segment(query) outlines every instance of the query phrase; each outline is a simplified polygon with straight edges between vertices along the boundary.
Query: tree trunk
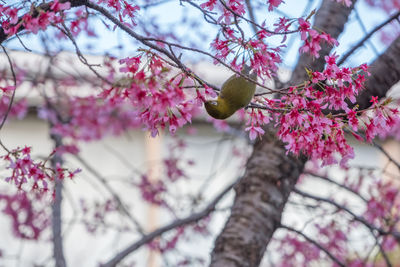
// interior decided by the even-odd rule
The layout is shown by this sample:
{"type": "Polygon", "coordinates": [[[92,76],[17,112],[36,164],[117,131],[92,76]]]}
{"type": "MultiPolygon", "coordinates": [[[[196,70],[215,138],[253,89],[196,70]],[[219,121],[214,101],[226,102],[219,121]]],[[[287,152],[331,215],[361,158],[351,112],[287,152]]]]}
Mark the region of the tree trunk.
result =
{"type": "Polygon", "coordinates": [[[365,85],[365,89],[360,95],[357,100],[357,105],[358,103],[360,109],[364,109],[370,106],[371,104],[370,100],[372,96],[384,97],[389,89],[395,84],[399,81],[400,77],[400,37],[398,37],[383,54],[378,57],[370,66],[371,77],[366,76],[367,81],[365,85]]]}
{"type": "MultiPolygon", "coordinates": [[[[269,129],[263,138],[255,144],[252,154],[248,161],[244,178],[236,187],[236,196],[231,210],[231,214],[223,230],[216,240],[211,256],[211,267],[247,267],[259,266],[266,248],[275,230],[279,227],[282,213],[290,193],[293,189],[306,161],[304,158],[297,158],[286,154],[284,144],[276,139],[274,130],[269,129]]],[[[334,38],[338,37],[343,30],[356,1],[348,8],[331,0],[324,0],[316,15],[315,22],[315,27],[323,30],[334,38]]],[[[312,68],[314,70],[322,70],[325,64],[324,56],[329,54],[331,47],[323,47],[320,53],[320,58],[315,60],[308,55],[301,55],[291,79],[290,83],[295,84],[307,77],[304,67],[312,68]]]]}
{"type": "Polygon", "coordinates": [[[241,182],[235,187],[236,197],[232,209],[231,215],[223,231],[216,240],[214,249],[211,260],[211,266],[219,267],[240,266],[244,267],[249,266],[258,266],[263,256],[266,247],[276,228],[279,226],[283,209],[291,191],[303,169],[305,160],[286,155],[286,151],[282,143],[276,139],[275,132],[271,130],[266,133],[254,146],[254,151],[247,164],[245,176],[241,182]]]}

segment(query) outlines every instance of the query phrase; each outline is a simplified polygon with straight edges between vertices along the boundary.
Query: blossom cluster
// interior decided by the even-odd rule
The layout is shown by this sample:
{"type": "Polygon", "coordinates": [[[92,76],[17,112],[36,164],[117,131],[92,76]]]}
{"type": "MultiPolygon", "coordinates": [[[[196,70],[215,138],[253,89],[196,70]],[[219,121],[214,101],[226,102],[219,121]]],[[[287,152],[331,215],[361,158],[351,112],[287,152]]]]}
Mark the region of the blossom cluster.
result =
{"type": "MultiPolygon", "coordinates": [[[[242,56],[250,62],[254,71],[256,71],[259,77],[266,77],[270,78],[275,75],[279,65],[282,61],[280,54],[281,49],[286,46],[283,44],[275,47],[268,45],[268,38],[272,36],[282,35],[282,43],[285,42],[289,34],[299,33],[304,43],[298,50],[302,53],[308,53],[318,59],[323,41],[329,45],[338,45],[338,42],[328,34],[312,28],[309,20],[314,13],[311,13],[307,18],[289,19],[282,16],[269,30],[265,24],[254,26],[258,29],[256,37],[246,38],[241,29],[237,20],[237,16],[242,16],[244,11],[237,7],[244,4],[243,1],[228,1],[225,6],[213,1],[207,1],[200,6],[207,10],[213,10],[218,7],[217,12],[222,13],[218,21],[223,17],[226,22],[221,24],[221,30],[222,35],[218,35],[211,43],[211,47],[215,52],[214,63],[228,62],[233,70],[240,71],[243,63],[237,62],[238,58],[242,56]],[[236,14],[235,23],[231,23],[231,16],[236,14]]],[[[283,1],[268,1],[270,10],[280,5],[283,1]]]]}
{"type": "Polygon", "coordinates": [[[3,95],[0,99],[0,114],[2,114],[2,116],[0,116],[0,120],[3,120],[5,115],[8,112],[8,116],[10,116],[10,118],[22,119],[26,116],[28,108],[28,104],[26,98],[23,98],[13,102],[11,108],[9,112],[8,111],[9,105],[10,105],[11,97],[7,95],[3,95]]]}
{"type": "MultiPolygon", "coordinates": [[[[240,14],[244,14],[245,12],[244,4],[244,0],[229,0],[225,2],[227,6],[234,11],[240,11],[240,14]]],[[[216,0],[208,0],[200,5],[202,8],[207,10],[212,11],[216,8],[214,7],[220,7],[221,4],[216,0]]],[[[272,11],[276,8],[278,8],[280,4],[284,3],[284,1],[282,0],[267,0],[266,3],[268,6],[268,11],[272,11]]],[[[336,2],[339,2],[344,4],[349,7],[351,4],[351,0],[336,0],[336,2]]],[[[397,0],[388,0],[394,2],[397,0]]],[[[366,1],[372,2],[372,0],[368,0],[366,1]]]]}
{"type": "Polygon", "coordinates": [[[37,192],[27,192],[21,191],[15,194],[0,194],[0,202],[4,208],[1,211],[12,220],[12,227],[14,235],[19,238],[24,239],[37,240],[43,232],[50,224],[50,216],[48,208],[47,201],[43,200],[44,196],[37,192]]]}
{"type": "Polygon", "coordinates": [[[136,12],[140,10],[140,7],[137,5],[131,4],[124,0],[98,0],[97,3],[99,4],[103,4],[110,8],[116,12],[118,13],[118,17],[120,21],[129,26],[135,26],[136,24],[134,20],[135,18],[136,12]],[[130,23],[128,23],[123,19],[126,18],[126,17],[130,19],[130,23]]]}
{"type": "Polygon", "coordinates": [[[45,30],[49,25],[53,23],[55,24],[59,23],[64,19],[59,15],[60,11],[67,10],[71,6],[69,2],[61,3],[57,0],[54,0],[50,5],[49,10],[46,11],[40,8],[36,8],[36,7],[32,5],[31,12],[24,14],[20,19],[18,16],[19,8],[15,8],[8,6],[0,5],[0,16],[1,20],[0,22],[5,34],[10,36],[15,34],[19,31],[21,27],[35,34],[40,30],[45,30]]]}
{"type": "Polygon", "coordinates": [[[399,226],[400,218],[400,206],[399,183],[396,181],[384,181],[381,179],[376,179],[372,185],[368,188],[368,192],[370,196],[367,204],[367,208],[363,215],[366,219],[369,222],[388,231],[392,230],[399,226]]]}
{"type": "MultiPolygon", "coordinates": [[[[108,221],[107,217],[109,217],[113,214],[118,211],[118,204],[115,200],[111,199],[107,199],[104,201],[95,201],[89,204],[87,200],[81,199],[79,202],[81,211],[83,215],[82,221],[87,231],[92,234],[96,234],[100,231],[102,227],[106,228],[108,221]]],[[[125,228],[120,230],[126,230],[125,228]]]]}
{"type": "Polygon", "coordinates": [[[383,9],[385,12],[390,13],[395,10],[399,10],[400,8],[400,2],[397,0],[383,0],[379,1],[375,0],[366,0],[366,2],[370,5],[374,7],[383,9]]]}
{"type": "Polygon", "coordinates": [[[300,18],[298,19],[299,27],[299,31],[301,36],[301,40],[303,40],[304,44],[300,47],[299,51],[303,53],[309,52],[308,53],[317,58],[319,57],[319,52],[321,49],[321,42],[324,41],[328,43],[326,44],[333,45],[338,45],[338,42],[328,34],[324,33],[325,32],[320,33],[316,30],[311,28],[311,23],[306,20],[302,19],[304,18],[300,18]]]}
{"type": "MultiPolygon", "coordinates": [[[[78,9],[77,9],[73,12],[74,16],[74,18],[70,20],[69,28],[71,32],[72,35],[76,37],[77,36],[83,32],[87,35],[87,36],[92,37],[96,36],[95,32],[89,27],[88,14],[85,9],[81,8],[78,9]]],[[[59,38],[65,37],[63,32],[60,32],[58,35],[59,38]]]]}
{"type": "Polygon", "coordinates": [[[279,241],[279,249],[284,259],[283,261],[278,263],[277,266],[288,267],[302,266],[306,266],[307,263],[311,263],[316,260],[320,259],[322,252],[315,246],[309,242],[301,239],[294,234],[288,233],[279,241]],[[303,255],[303,258],[299,259],[299,255],[303,255]]]}
{"type": "MultiPolygon", "coordinates": [[[[396,116],[392,118],[391,123],[391,128],[390,130],[382,131],[379,132],[379,138],[384,139],[391,137],[392,137],[397,140],[400,140],[400,117],[398,116],[396,116]]],[[[391,104],[388,105],[394,107],[396,106],[399,106],[400,102],[398,99],[397,100],[393,100],[391,104]]]]}
{"type": "Polygon", "coordinates": [[[94,96],[89,96],[87,97],[71,97],[64,100],[68,102],[64,107],[63,112],[68,119],[68,123],[59,120],[55,114],[54,110],[47,108],[42,108],[40,112],[41,118],[50,120],[54,125],[51,130],[54,133],[75,140],[89,141],[98,140],[109,134],[114,135],[119,135],[125,131],[140,126],[139,121],[137,118],[137,113],[129,110],[119,103],[113,102],[110,100],[103,100],[102,98],[94,96]]]}
{"type": "MultiPolygon", "coordinates": [[[[74,177],[81,169],[78,169],[71,171],[58,165],[54,168],[46,166],[48,161],[36,161],[32,159],[31,152],[31,147],[24,146],[26,147],[13,149],[5,155],[0,157],[7,162],[7,169],[9,169],[11,173],[5,180],[15,185],[18,190],[45,192],[52,190],[51,183],[56,179],[61,179],[68,178],[73,179],[74,177]]],[[[51,156],[57,152],[53,152],[51,156]]]]}
{"type": "Polygon", "coordinates": [[[190,166],[194,165],[193,160],[187,160],[182,157],[182,153],[187,145],[180,139],[178,139],[168,145],[168,155],[160,162],[160,166],[154,167],[153,171],[160,169],[159,177],[151,177],[151,173],[141,175],[139,182],[133,183],[139,190],[143,200],[154,205],[161,206],[170,210],[170,204],[166,200],[172,185],[183,179],[188,179],[189,177],[184,170],[186,166],[190,166]]]}
{"type": "MultiPolygon", "coordinates": [[[[161,239],[156,239],[148,243],[147,245],[149,249],[163,253],[167,253],[171,251],[177,250],[177,245],[181,242],[187,241],[192,238],[194,232],[205,236],[209,235],[209,231],[208,227],[210,222],[210,217],[205,217],[205,218],[195,222],[195,223],[181,227],[176,228],[168,234],[164,234],[161,239]]],[[[200,257],[195,257],[186,255],[184,259],[175,266],[193,266],[192,264],[196,262],[203,263],[200,265],[204,265],[204,259],[200,257]]]]}
{"type": "MultiPolygon", "coordinates": [[[[253,67],[257,72],[260,77],[264,76],[270,77],[275,74],[278,69],[278,64],[281,63],[281,58],[279,54],[281,47],[270,47],[266,44],[264,39],[266,35],[263,33],[266,32],[262,30],[257,33],[258,39],[251,39],[246,42],[240,38],[237,38],[233,36],[228,40],[223,40],[216,38],[211,44],[211,46],[216,52],[215,56],[217,60],[214,62],[223,62],[228,60],[229,56],[238,53],[246,54],[247,53],[251,54],[250,61],[253,67]]],[[[237,62],[237,56],[230,63],[231,67],[236,71],[240,71],[243,64],[237,62]]]]}
{"type": "MultiPolygon", "coordinates": [[[[240,17],[244,16],[246,10],[244,1],[240,0],[232,0],[224,2],[211,0],[199,5],[206,11],[213,11],[219,17],[216,19],[221,27],[221,35],[219,35],[212,41],[211,46],[215,53],[214,62],[217,63],[229,61],[229,65],[236,71],[240,71],[243,63],[237,62],[238,55],[242,55],[250,60],[254,68],[260,76],[266,75],[268,77],[274,74],[278,68],[278,64],[282,62],[278,51],[284,46],[278,46],[274,47],[268,45],[265,39],[277,33],[281,34],[284,28],[286,31],[289,27],[287,19],[278,24],[274,24],[274,29],[270,30],[266,28],[265,23],[258,26],[258,31],[255,38],[246,38],[239,25],[240,17]]],[[[277,6],[283,1],[270,1],[270,6],[277,6]]]]}
{"type": "MultiPolygon", "coordinates": [[[[365,77],[368,73],[366,64],[355,68],[339,68],[336,64],[337,55],[325,56],[326,68],[322,72],[308,70],[309,80],[299,86],[293,86],[288,90],[278,92],[283,96],[279,99],[258,98],[258,110],[249,110],[246,130],[250,135],[250,140],[264,134],[263,125],[273,121],[278,129],[278,137],[286,143],[286,150],[297,155],[302,153],[308,156],[313,160],[322,159],[322,166],[337,163],[339,155],[342,166],[346,165],[347,161],[354,157],[353,148],[346,142],[345,133],[349,132],[359,140],[371,141],[376,135],[387,133],[390,127],[394,125],[398,117],[397,109],[388,107],[389,100],[379,103],[376,98],[371,98],[372,106],[367,110],[358,110],[355,102],[357,96],[362,89],[365,77]],[[365,137],[362,136],[359,132],[364,132],[365,137]]],[[[222,28],[223,36],[214,40],[211,45],[215,51],[217,62],[229,62],[233,70],[240,71],[243,64],[237,62],[238,56],[230,60],[232,55],[247,55],[249,64],[259,77],[270,77],[275,74],[281,61],[280,54],[280,47],[271,48],[266,43],[266,38],[276,34],[288,32],[295,21],[298,26],[294,31],[299,33],[304,43],[300,48],[300,52],[308,53],[317,58],[321,49],[322,41],[331,46],[338,45],[337,41],[328,34],[313,29],[309,20],[313,13],[306,18],[292,19],[281,18],[275,25],[273,31],[267,30],[263,24],[255,37],[245,41],[242,35],[227,26],[222,28]]],[[[213,10],[219,4],[214,1],[207,1],[201,6],[208,10],[213,10]]],[[[269,1],[270,6],[279,5],[281,1],[269,1]]],[[[352,1],[338,1],[350,6],[352,1]]],[[[219,10],[230,9],[226,6],[221,6],[219,10]]]]}
{"type": "Polygon", "coordinates": [[[228,25],[232,23],[234,18],[234,14],[240,15],[244,15],[246,11],[245,5],[244,1],[240,0],[230,0],[223,3],[223,2],[215,0],[210,0],[201,4],[200,7],[206,10],[211,11],[215,10],[216,8],[221,13],[217,21],[224,24],[228,25]]]}
{"type": "Polygon", "coordinates": [[[161,206],[167,206],[167,205],[163,197],[163,193],[164,195],[167,191],[167,188],[164,181],[162,180],[155,181],[151,181],[147,175],[143,175],[142,174],[140,183],[137,186],[141,193],[142,199],[151,204],[161,206]]]}
{"type": "Polygon", "coordinates": [[[201,107],[207,93],[207,91],[196,90],[196,96],[186,94],[184,89],[186,85],[193,85],[192,80],[187,78],[187,75],[182,73],[174,73],[172,69],[168,67],[162,59],[152,54],[148,54],[149,58],[145,64],[146,67],[141,67],[142,57],[139,56],[120,60],[123,65],[120,70],[126,77],[118,81],[110,88],[103,91],[101,97],[110,102],[129,106],[131,117],[137,120],[137,125],[141,125],[146,130],[150,132],[152,136],[156,136],[159,132],[159,130],[168,127],[170,133],[174,134],[176,130],[186,124],[191,122],[192,116],[198,112],[201,107]]]}
{"type": "Polygon", "coordinates": [[[357,110],[355,103],[357,95],[363,89],[364,75],[368,73],[366,64],[355,68],[339,68],[336,64],[336,55],[326,56],[327,67],[321,72],[309,71],[309,81],[302,86],[292,87],[279,99],[273,99],[263,98],[258,100],[270,114],[265,116],[264,112],[251,110],[249,114],[249,127],[245,129],[250,132],[250,138],[255,139],[257,135],[261,137],[264,132],[261,126],[273,120],[278,130],[278,137],[286,143],[286,149],[296,155],[302,153],[308,156],[313,160],[321,159],[323,165],[333,164],[337,162],[337,154],[341,155],[341,164],[345,165],[348,160],[354,157],[353,148],[346,142],[345,133],[350,131],[358,140],[365,140],[358,132],[364,132],[366,141],[370,141],[377,135],[388,131],[394,123],[394,118],[398,118],[398,110],[389,106],[389,100],[379,103],[375,97],[371,98],[372,106],[365,110],[357,110]]]}
{"type": "Polygon", "coordinates": [[[82,96],[69,96],[64,98],[62,102],[57,104],[57,111],[51,106],[41,108],[38,115],[43,119],[49,120],[53,124],[52,132],[71,139],[87,141],[98,140],[107,135],[119,135],[129,130],[140,128],[151,132],[152,136],[158,135],[160,129],[166,128],[173,134],[179,128],[191,121],[192,116],[198,113],[208,95],[215,95],[214,91],[209,88],[200,88],[188,95],[185,91],[185,87],[194,84],[186,76],[168,68],[161,59],[149,54],[148,60],[144,61],[141,55],[120,60],[120,70],[119,77],[115,68],[113,58],[107,59],[104,64],[108,69],[108,81],[115,81],[110,85],[105,83],[102,92],[96,95],[82,96]],[[146,65],[141,64],[143,60],[146,65]]]}
{"type": "MultiPolygon", "coordinates": [[[[20,119],[24,118],[27,112],[28,106],[26,98],[22,97],[17,99],[12,97],[16,89],[15,85],[10,85],[8,81],[4,79],[3,81],[6,85],[0,86],[0,121],[3,121],[5,116],[11,118],[15,118],[20,119]],[[11,108],[9,107],[12,103],[11,108]],[[14,101],[11,103],[9,102],[14,101]]],[[[18,86],[22,79],[23,74],[21,74],[16,76],[16,82],[18,86]]],[[[2,71],[1,75],[4,77],[7,75],[5,71],[2,71]]]]}

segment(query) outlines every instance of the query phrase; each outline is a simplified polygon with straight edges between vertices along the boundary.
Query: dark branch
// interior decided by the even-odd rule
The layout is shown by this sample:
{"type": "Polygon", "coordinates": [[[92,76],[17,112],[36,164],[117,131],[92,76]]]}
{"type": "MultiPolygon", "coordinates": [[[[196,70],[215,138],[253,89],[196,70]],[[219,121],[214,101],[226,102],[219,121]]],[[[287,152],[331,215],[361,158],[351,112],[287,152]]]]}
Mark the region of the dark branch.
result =
{"type": "Polygon", "coordinates": [[[142,237],[140,240],[133,243],[129,246],[120,252],[107,262],[101,265],[103,267],[114,267],[122,260],[131,253],[138,249],[143,245],[151,241],[162,234],[178,227],[193,223],[207,216],[214,211],[216,206],[223,197],[241,180],[239,179],[230,185],[226,188],[209,203],[202,211],[192,214],[187,217],[182,219],[178,219],[142,237]]]}
{"type": "Polygon", "coordinates": [[[344,63],[347,59],[350,56],[359,48],[376,32],[391,22],[396,19],[400,16],[400,11],[390,17],[379,25],[377,26],[370,32],[361,40],[355,45],[347,52],[346,52],[338,62],[337,65],[340,65],[344,63]]]}
{"type": "Polygon", "coordinates": [[[358,192],[346,186],[331,179],[326,176],[325,176],[315,173],[309,171],[305,171],[304,174],[310,175],[314,177],[318,178],[322,180],[336,185],[341,188],[342,188],[347,191],[352,193],[353,194],[358,197],[366,203],[369,201],[365,198],[358,192]]]}
{"type": "Polygon", "coordinates": [[[299,189],[294,188],[293,192],[302,196],[308,198],[318,201],[327,203],[332,205],[336,207],[337,209],[342,210],[351,215],[354,220],[360,222],[370,230],[372,231],[376,231],[381,235],[391,235],[396,238],[396,239],[400,244],[400,232],[390,232],[383,229],[379,227],[375,226],[370,223],[364,218],[361,216],[359,216],[343,205],[341,205],[334,201],[329,199],[313,195],[310,194],[299,190],[299,189]]]}
{"type": "Polygon", "coordinates": [[[293,228],[285,225],[280,225],[280,228],[288,230],[293,232],[301,236],[309,242],[314,245],[322,251],[337,264],[340,266],[344,267],[347,266],[343,263],[336,257],[326,249],[320,244],[316,241],[312,239],[306,235],[304,233],[293,228]]]}
{"type": "Polygon", "coordinates": [[[385,155],[389,161],[393,163],[399,170],[400,172],[400,163],[393,158],[393,157],[389,155],[387,151],[380,145],[374,141],[373,142],[374,147],[375,147],[385,155]]]}
{"type": "MultiPolygon", "coordinates": [[[[4,46],[0,44],[8,60],[9,65],[11,70],[12,76],[13,77],[14,89],[10,99],[9,102],[7,109],[0,124],[0,131],[4,125],[11,110],[12,105],[15,97],[15,94],[17,86],[17,81],[16,76],[12,62],[10,57],[4,46]]],[[[1,140],[0,139],[0,144],[3,149],[4,149],[9,153],[10,153],[9,149],[5,146],[1,140]]]]}
{"type": "MultiPolygon", "coordinates": [[[[254,12],[253,6],[251,5],[251,1],[249,0],[245,0],[245,2],[248,12],[251,22],[252,21],[255,23],[257,22],[256,19],[254,12]]],[[[251,26],[254,33],[255,35],[257,32],[257,27],[253,24],[251,23],[251,26]]]]}
{"type": "MultiPolygon", "coordinates": [[[[32,13],[30,15],[34,18],[35,18],[40,15],[40,14],[38,10],[46,11],[45,12],[50,10],[50,8],[53,3],[54,2],[50,2],[46,3],[43,3],[37,6],[36,8],[32,9],[32,13]]],[[[61,0],[58,2],[63,3],[70,2],[71,6],[72,7],[76,7],[85,5],[89,1],[87,0],[61,0]]],[[[5,33],[3,28],[1,26],[0,29],[0,44],[4,42],[9,36],[5,33]]],[[[18,29],[17,32],[18,33],[26,29],[25,28],[22,24],[18,29]]],[[[16,24],[21,23],[22,19],[22,17],[21,16],[16,24]]]]}
{"type": "MultiPolygon", "coordinates": [[[[55,194],[54,201],[52,207],[52,226],[53,238],[52,236],[53,244],[53,254],[55,262],[55,266],[60,267],[65,267],[67,266],[64,254],[63,248],[62,225],[62,215],[61,211],[62,201],[62,194],[63,182],[56,174],[54,178],[55,183],[54,188],[55,194]]],[[[51,158],[52,168],[55,169],[59,166],[57,165],[62,165],[63,161],[61,155],[57,153],[51,158]]],[[[55,148],[62,146],[62,136],[55,134],[51,134],[51,138],[53,139],[55,144],[55,148]]]]}
{"type": "Polygon", "coordinates": [[[133,223],[140,234],[144,235],[144,230],[140,224],[132,215],[126,207],[125,205],[119,196],[117,192],[116,193],[112,187],[108,185],[107,180],[106,178],[105,178],[96,170],[88,163],[82,158],[78,155],[74,155],[75,158],[91,173],[98,179],[112,196],[117,203],[118,205],[119,210],[129,218],[132,223],[133,223]]]}

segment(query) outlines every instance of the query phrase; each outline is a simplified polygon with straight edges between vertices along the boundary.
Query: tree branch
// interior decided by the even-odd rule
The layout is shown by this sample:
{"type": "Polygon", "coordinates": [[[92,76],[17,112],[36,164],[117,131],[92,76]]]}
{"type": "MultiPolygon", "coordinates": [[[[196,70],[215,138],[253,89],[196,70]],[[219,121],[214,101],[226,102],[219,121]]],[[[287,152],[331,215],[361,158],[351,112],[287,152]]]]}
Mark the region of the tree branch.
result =
{"type": "Polygon", "coordinates": [[[304,233],[293,228],[285,225],[280,225],[280,228],[288,230],[293,232],[301,236],[309,242],[314,245],[322,251],[337,264],[340,266],[345,267],[346,265],[339,260],[339,259],[329,252],[329,250],[328,250],[323,247],[316,241],[312,239],[306,235],[304,233]]]}
{"type": "MultiPolygon", "coordinates": [[[[35,18],[40,15],[39,10],[45,11],[49,11],[51,6],[54,2],[50,2],[46,3],[43,3],[34,8],[31,14],[32,18],[35,18]]],[[[63,3],[69,2],[71,5],[71,7],[76,7],[85,5],[88,1],[89,0],[61,0],[58,2],[63,3]]],[[[4,42],[9,36],[5,34],[4,30],[1,26],[0,29],[0,44],[4,42]]],[[[18,33],[26,29],[25,28],[22,24],[18,29],[17,32],[18,33]]],[[[16,24],[20,23],[22,19],[22,17],[21,16],[16,24]]]]}
{"type": "MultiPolygon", "coordinates": [[[[64,255],[63,247],[62,226],[61,210],[63,181],[55,174],[54,180],[55,182],[54,193],[55,191],[54,201],[52,207],[52,224],[53,238],[52,236],[53,244],[53,254],[55,261],[55,266],[60,267],[67,267],[66,261],[64,255]]],[[[62,165],[63,161],[61,157],[57,152],[51,159],[52,167],[53,169],[57,169],[58,165],[62,165]]],[[[62,146],[62,139],[60,135],[55,134],[51,134],[51,138],[55,141],[55,148],[62,146]]]]}
{"type": "Polygon", "coordinates": [[[359,198],[364,202],[366,203],[369,201],[361,195],[360,192],[358,192],[346,186],[331,179],[326,176],[321,175],[313,172],[307,171],[305,171],[304,174],[310,175],[316,178],[318,178],[324,181],[334,184],[343,189],[353,194],[359,198]]]}
{"type": "Polygon", "coordinates": [[[216,206],[223,197],[242,179],[239,179],[227,187],[210,202],[202,211],[192,214],[187,217],[182,219],[178,219],[142,237],[140,240],[133,243],[126,248],[120,252],[107,262],[101,265],[103,267],[113,267],[115,266],[128,255],[133,252],[139,248],[143,245],[151,241],[164,233],[176,228],[195,222],[207,216],[214,211],[216,206]]]}
{"type": "MultiPolygon", "coordinates": [[[[11,110],[13,102],[15,97],[15,93],[17,88],[17,80],[13,65],[10,57],[7,51],[4,46],[0,44],[0,45],[8,60],[8,61],[11,71],[13,79],[14,89],[10,98],[8,106],[6,111],[4,115],[0,124],[0,130],[2,129],[4,125],[11,110]]],[[[9,153],[10,153],[9,149],[6,147],[0,139],[0,146],[9,153]]]]}
{"type": "Polygon", "coordinates": [[[386,235],[391,235],[396,238],[396,239],[399,243],[400,233],[389,232],[382,229],[378,227],[376,227],[371,224],[362,217],[355,214],[349,209],[347,207],[343,206],[332,200],[320,197],[315,196],[304,192],[297,189],[292,190],[298,194],[304,197],[312,199],[320,202],[321,201],[327,203],[336,207],[337,209],[345,211],[353,217],[353,219],[361,223],[368,228],[368,229],[375,240],[377,245],[378,245],[379,249],[382,254],[387,266],[390,267],[392,266],[388,257],[387,256],[378,239],[375,235],[374,231],[377,231],[379,235],[385,236],[386,235]]]}
{"type": "Polygon", "coordinates": [[[137,231],[142,235],[146,234],[144,230],[138,221],[134,218],[125,205],[119,196],[109,184],[108,184],[106,179],[87,162],[81,157],[78,155],[74,155],[75,158],[90,172],[98,179],[112,196],[115,201],[117,202],[119,210],[132,222],[135,226],[137,231]]]}
{"type": "Polygon", "coordinates": [[[339,65],[339,66],[345,62],[349,56],[350,56],[359,48],[376,32],[391,22],[396,19],[400,16],[400,11],[390,17],[379,25],[377,26],[370,32],[361,40],[355,45],[347,52],[344,54],[338,62],[337,65],[339,65]]]}
{"type": "Polygon", "coordinates": [[[383,153],[387,159],[395,165],[398,169],[400,172],[400,163],[396,160],[390,155],[389,154],[383,147],[374,141],[372,142],[374,147],[376,147],[379,151],[383,153]]]}
{"type": "MultiPolygon", "coordinates": [[[[245,2],[248,12],[250,20],[254,22],[255,23],[257,23],[256,16],[255,18],[254,10],[251,4],[251,1],[249,0],[245,0],[245,2]]],[[[256,34],[258,30],[257,29],[256,24],[255,26],[252,22],[251,24],[252,29],[254,33],[255,34],[256,34]]]]}
{"type": "Polygon", "coordinates": [[[318,201],[328,203],[336,207],[337,209],[342,210],[351,215],[354,220],[359,222],[361,223],[368,228],[371,232],[375,230],[376,231],[381,235],[392,235],[400,244],[400,232],[393,232],[387,231],[379,227],[375,226],[370,223],[364,218],[361,216],[357,215],[348,208],[343,205],[341,205],[334,201],[326,198],[320,197],[301,191],[300,190],[295,188],[293,192],[302,196],[308,198],[318,201]]]}

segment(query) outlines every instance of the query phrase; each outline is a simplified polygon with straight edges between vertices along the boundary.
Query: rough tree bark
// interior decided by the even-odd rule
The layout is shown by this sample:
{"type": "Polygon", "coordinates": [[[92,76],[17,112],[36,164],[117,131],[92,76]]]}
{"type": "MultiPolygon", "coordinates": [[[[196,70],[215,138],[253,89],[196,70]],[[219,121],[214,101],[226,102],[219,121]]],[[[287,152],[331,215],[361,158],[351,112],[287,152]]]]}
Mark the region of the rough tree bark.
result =
{"type": "Polygon", "coordinates": [[[400,37],[398,37],[383,54],[378,57],[370,66],[371,76],[366,78],[368,79],[365,85],[365,90],[358,96],[357,103],[361,109],[367,108],[371,104],[370,102],[371,96],[378,96],[379,98],[384,97],[389,89],[395,84],[399,81],[400,73],[400,66],[399,62],[400,58],[400,37]]]}
{"type": "Polygon", "coordinates": [[[266,133],[254,146],[254,151],[247,164],[245,176],[241,182],[235,187],[236,196],[231,215],[223,231],[216,241],[214,250],[212,255],[211,266],[257,266],[261,260],[267,244],[275,229],[279,226],[282,212],[285,204],[293,187],[302,171],[305,160],[286,155],[286,151],[282,143],[275,138],[275,133],[271,130],[266,133]]]}
{"type": "MultiPolygon", "coordinates": [[[[224,228],[216,240],[212,253],[210,267],[228,267],[232,266],[251,267],[259,266],[266,248],[273,234],[280,224],[281,215],[290,193],[293,189],[304,167],[306,160],[286,155],[284,145],[276,139],[274,131],[269,128],[267,134],[255,144],[252,154],[247,163],[245,176],[235,189],[236,195],[230,216],[224,228]]],[[[328,33],[336,39],[343,30],[356,1],[353,1],[353,5],[349,8],[330,0],[324,0],[316,15],[314,26],[328,33]]],[[[324,65],[324,56],[329,54],[331,47],[326,46],[321,50],[319,59],[314,60],[308,55],[301,55],[293,74],[290,83],[295,84],[307,78],[304,67],[320,71],[324,65]]]]}

